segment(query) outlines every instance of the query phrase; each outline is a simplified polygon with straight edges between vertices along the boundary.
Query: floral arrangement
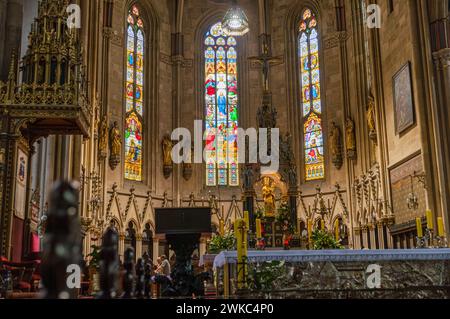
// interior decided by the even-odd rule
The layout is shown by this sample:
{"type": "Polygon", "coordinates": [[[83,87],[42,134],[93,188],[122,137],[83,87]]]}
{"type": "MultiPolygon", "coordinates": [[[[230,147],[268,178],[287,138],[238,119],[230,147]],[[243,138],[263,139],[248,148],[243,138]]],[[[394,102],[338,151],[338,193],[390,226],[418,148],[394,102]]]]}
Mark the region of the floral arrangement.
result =
{"type": "Polygon", "coordinates": [[[291,234],[294,232],[294,226],[290,219],[290,215],[288,203],[285,201],[283,201],[277,211],[278,213],[275,218],[276,222],[280,223],[283,227],[287,227],[286,231],[291,234]]]}
{"type": "Polygon", "coordinates": [[[231,233],[224,234],[223,236],[219,235],[213,235],[212,239],[208,242],[208,252],[211,254],[217,254],[223,251],[232,250],[236,249],[236,238],[233,232],[229,232],[231,233]]]}
{"type": "Polygon", "coordinates": [[[321,230],[316,230],[312,232],[311,240],[312,238],[313,248],[315,250],[336,249],[341,249],[345,248],[340,244],[340,242],[335,239],[333,235],[325,231],[321,230]]]}

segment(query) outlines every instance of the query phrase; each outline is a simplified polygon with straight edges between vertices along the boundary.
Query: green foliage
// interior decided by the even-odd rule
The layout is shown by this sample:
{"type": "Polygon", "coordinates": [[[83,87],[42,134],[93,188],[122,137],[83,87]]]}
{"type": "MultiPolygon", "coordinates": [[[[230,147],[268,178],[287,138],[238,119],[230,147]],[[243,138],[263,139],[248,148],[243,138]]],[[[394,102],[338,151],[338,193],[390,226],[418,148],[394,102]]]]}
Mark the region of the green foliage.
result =
{"type": "Polygon", "coordinates": [[[343,246],[337,241],[336,240],[333,235],[325,231],[319,230],[314,230],[311,237],[313,244],[313,249],[316,250],[337,249],[343,249],[343,246]]]}
{"type": "Polygon", "coordinates": [[[91,252],[87,257],[89,257],[90,258],[89,265],[90,268],[94,268],[98,270],[99,270],[100,266],[100,255],[101,247],[100,247],[96,245],[92,245],[91,247],[92,251],[91,252]]]}
{"type": "Polygon", "coordinates": [[[226,234],[223,236],[218,235],[214,235],[210,241],[209,240],[208,251],[211,254],[218,254],[223,251],[232,250],[236,249],[236,238],[233,232],[226,234]]]}
{"type": "Polygon", "coordinates": [[[288,227],[288,232],[292,234],[294,230],[293,223],[291,223],[290,218],[291,220],[290,216],[289,207],[287,202],[283,201],[278,209],[278,214],[277,214],[275,219],[279,224],[284,225],[286,224],[288,227]]]}
{"type": "Polygon", "coordinates": [[[264,218],[264,209],[262,207],[258,206],[255,213],[255,219],[259,219],[263,220],[264,218]]]}
{"type": "Polygon", "coordinates": [[[270,261],[255,265],[250,265],[249,269],[248,278],[249,289],[253,291],[270,291],[282,288],[286,278],[286,270],[284,261],[270,261]]]}

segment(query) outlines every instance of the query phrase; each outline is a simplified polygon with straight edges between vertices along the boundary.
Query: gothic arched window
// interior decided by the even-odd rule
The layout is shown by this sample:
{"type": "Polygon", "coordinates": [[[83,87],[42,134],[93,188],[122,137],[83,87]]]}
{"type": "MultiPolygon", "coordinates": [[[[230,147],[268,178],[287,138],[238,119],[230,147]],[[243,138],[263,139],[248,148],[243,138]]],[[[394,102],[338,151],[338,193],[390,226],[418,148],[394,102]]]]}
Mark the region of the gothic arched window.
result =
{"type": "Polygon", "coordinates": [[[239,186],[239,181],[238,159],[237,144],[238,114],[238,104],[237,43],[236,38],[223,34],[221,22],[210,27],[204,38],[205,90],[205,124],[206,146],[206,186],[239,186]]]}
{"type": "Polygon", "coordinates": [[[143,156],[142,152],[143,140],[143,111],[144,60],[144,50],[145,46],[144,39],[144,24],[137,6],[133,5],[128,13],[127,20],[126,40],[127,46],[126,59],[125,100],[126,98],[125,109],[126,114],[125,121],[125,179],[135,181],[143,181],[143,156]]]}
{"type": "Polygon", "coordinates": [[[300,71],[302,106],[302,112],[304,141],[305,163],[305,177],[306,181],[318,180],[325,178],[325,166],[322,121],[322,107],[320,77],[319,48],[319,44],[318,23],[315,14],[309,9],[305,9],[302,16],[299,27],[298,48],[300,71]]]}

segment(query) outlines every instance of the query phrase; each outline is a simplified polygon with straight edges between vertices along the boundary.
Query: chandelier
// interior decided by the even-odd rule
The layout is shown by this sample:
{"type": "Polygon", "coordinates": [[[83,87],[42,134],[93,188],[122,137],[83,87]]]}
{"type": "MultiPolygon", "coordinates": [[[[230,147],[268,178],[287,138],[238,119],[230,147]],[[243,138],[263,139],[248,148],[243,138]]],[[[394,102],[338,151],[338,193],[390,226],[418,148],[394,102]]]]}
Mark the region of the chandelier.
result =
{"type": "Polygon", "coordinates": [[[224,33],[228,36],[242,36],[249,32],[249,24],[248,19],[245,13],[242,9],[237,6],[237,2],[238,1],[234,0],[232,6],[225,15],[222,22],[222,28],[224,33]]]}

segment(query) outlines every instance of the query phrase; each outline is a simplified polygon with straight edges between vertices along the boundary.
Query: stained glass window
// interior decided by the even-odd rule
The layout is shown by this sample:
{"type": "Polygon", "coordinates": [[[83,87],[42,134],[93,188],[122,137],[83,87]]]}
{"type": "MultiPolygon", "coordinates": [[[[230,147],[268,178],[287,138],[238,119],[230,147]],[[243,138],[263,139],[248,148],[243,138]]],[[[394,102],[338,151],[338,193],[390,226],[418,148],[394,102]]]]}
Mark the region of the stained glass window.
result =
{"type": "Polygon", "coordinates": [[[142,181],[142,165],[143,160],[142,149],[142,144],[143,140],[142,135],[143,97],[144,73],[144,23],[140,16],[139,8],[135,5],[128,11],[127,24],[127,45],[125,91],[125,107],[126,111],[125,128],[125,177],[127,180],[142,181]]]}
{"type": "Polygon", "coordinates": [[[237,151],[238,105],[237,43],[236,38],[223,34],[221,22],[213,25],[204,37],[205,55],[205,103],[206,107],[205,116],[206,154],[206,186],[239,186],[238,156],[237,151]]]}
{"type": "Polygon", "coordinates": [[[302,106],[305,160],[305,175],[307,181],[323,179],[325,176],[325,168],[323,140],[322,119],[322,111],[320,77],[319,48],[318,24],[316,16],[310,9],[306,9],[303,13],[299,28],[299,51],[302,106]]]}

